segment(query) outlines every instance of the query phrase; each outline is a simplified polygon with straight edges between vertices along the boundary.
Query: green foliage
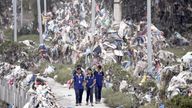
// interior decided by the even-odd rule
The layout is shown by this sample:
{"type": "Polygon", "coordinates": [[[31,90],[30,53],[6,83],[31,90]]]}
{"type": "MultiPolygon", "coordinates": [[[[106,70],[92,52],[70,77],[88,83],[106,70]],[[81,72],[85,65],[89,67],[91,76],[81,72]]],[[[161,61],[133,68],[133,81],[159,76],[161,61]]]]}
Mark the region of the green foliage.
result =
{"type": "Polygon", "coordinates": [[[109,107],[114,108],[121,106],[125,108],[131,108],[136,106],[137,104],[138,106],[136,98],[132,95],[130,94],[126,94],[119,92],[115,92],[111,89],[104,89],[103,92],[103,96],[105,97],[105,101],[104,101],[109,107]]]}
{"type": "Polygon", "coordinates": [[[4,43],[0,44],[0,55],[1,53],[3,57],[2,62],[7,62],[12,64],[16,63],[19,58],[15,57],[15,54],[18,54],[22,51],[23,47],[21,44],[10,41],[5,41],[4,43]],[[15,59],[12,59],[13,58],[15,59]]]}
{"type": "Polygon", "coordinates": [[[166,102],[166,104],[167,108],[192,108],[192,97],[186,96],[185,96],[178,95],[174,97],[170,100],[166,102]]]}
{"type": "Polygon", "coordinates": [[[109,68],[112,72],[114,81],[115,80],[120,80],[118,81],[127,80],[128,81],[130,77],[130,75],[128,71],[123,70],[123,67],[122,69],[121,65],[114,63],[109,64],[104,65],[104,67],[103,67],[105,72],[109,70],[109,68]]]}
{"type": "Polygon", "coordinates": [[[57,75],[57,78],[55,80],[60,83],[63,84],[65,83],[72,78],[72,73],[71,75],[72,70],[71,69],[72,65],[68,65],[58,64],[51,64],[47,62],[43,63],[39,66],[38,70],[40,74],[41,73],[42,74],[46,68],[50,65],[54,66],[55,68],[55,72],[51,74],[48,75],[49,77],[54,78],[55,75],[57,75]]]}
{"type": "Polygon", "coordinates": [[[102,90],[102,94],[103,98],[107,98],[109,96],[114,93],[113,89],[109,88],[107,88],[109,89],[105,88],[102,90]]]}
{"type": "Polygon", "coordinates": [[[71,69],[72,65],[68,65],[58,64],[53,64],[53,65],[56,69],[56,70],[53,74],[49,75],[49,76],[53,78],[56,74],[57,76],[56,81],[62,84],[66,83],[66,82],[72,78],[72,73],[71,75],[72,70],[71,69]]]}
{"type": "Polygon", "coordinates": [[[81,67],[85,67],[85,57],[84,56],[82,57],[76,62],[75,66],[80,64],[81,65],[83,66],[81,67]]]}
{"type": "Polygon", "coordinates": [[[12,3],[12,0],[0,0],[0,16],[4,16],[4,13],[7,9],[7,7],[11,7],[12,3]]]}
{"type": "Polygon", "coordinates": [[[13,40],[13,30],[12,29],[8,29],[4,31],[5,38],[9,40],[13,40]]]}
{"type": "Polygon", "coordinates": [[[133,81],[133,77],[131,77],[131,72],[130,74],[131,70],[127,71],[124,70],[121,66],[121,65],[114,63],[110,63],[112,64],[108,64],[104,65],[103,69],[104,67],[104,72],[108,71],[109,70],[110,70],[112,74],[111,77],[112,77],[111,80],[112,78],[113,87],[112,87],[114,91],[118,91],[117,92],[119,91],[120,82],[123,80],[127,81],[127,83],[133,83],[134,79],[133,81]]]}
{"type": "Polygon", "coordinates": [[[166,88],[164,87],[159,90],[159,95],[161,100],[165,100],[166,98],[166,88]]]}
{"type": "Polygon", "coordinates": [[[34,33],[37,33],[38,22],[38,18],[37,5],[37,0],[33,0],[32,5],[32,10],[34,17],[33,25],[33,29],[34,33]]]}
{"type": "Polygon", "coordinates": [[[18,37],[18,41],[31,40],[37,43],[39,43],[39,36],[35,34],[31,34],[29,35],[23,35],[18,37]]]}
{"type": "Polygon", "coordinates": [[[41,73],[42,74],[49,64],[48,62],[43,62],[43,64],[42,62],[38,68],[38,73],[41,73]]]}
{"type": "Polygon", "coordinates": [[[151,102],[153,103],[150,103],[140,107],[138,108],[158,108],[158,104],[155,103],[155,102],[151,102]]]}
{"type": "Polygon", "coordinates": [[[18,52],[22,49],[22,45],[21,44],[10,41],[5,41],[4,43],[0,44],[0,54],[10,52],[18,52]]]}
{"type": "Polygon", "coordinates": [[[187,53],[187,52],[192,51],[192,46],[183,46],[179,47],[176,47],[164,49],[167,50],[175,54],[177,57],[181,57],[187,53]]]}
{"type": "Polygon", "coordinates": [[[150,91],[150,88],[156,88],[152,91],[155,91],[152,93],[155,93],[157,89],[157,86],[155,82],[151,80],[147,80],[149,81],[144,82],[142,86],[142,89],[145,94],[147,91],[150,91]]]}

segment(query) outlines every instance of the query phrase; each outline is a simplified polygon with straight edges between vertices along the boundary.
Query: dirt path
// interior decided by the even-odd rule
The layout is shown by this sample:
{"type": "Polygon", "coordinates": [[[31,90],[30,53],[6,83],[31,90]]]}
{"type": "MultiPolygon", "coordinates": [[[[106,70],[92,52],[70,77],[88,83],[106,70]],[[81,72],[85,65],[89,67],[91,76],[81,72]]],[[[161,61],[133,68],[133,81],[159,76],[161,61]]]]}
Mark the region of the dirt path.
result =
{"type": "MultiPolygon", "coordinates": [[[[62,85],[58,83],[52,79],[51,78],[47,78],[45,79],[48,83],[48,84],[51,88],[56,97],[57,101],[60,106],[62,106],[62,108],[91,108],[91,106],[87,106],[85,105],[86,101],[85,103],[86,96],[86,92],[84,90],[83,97],[83,101],[82,106],[80,106],[76,107],[75,104],[75,96],[74,89],[70,89],[70,90],[67,88],[66,88],[62,85]]],[[[101,104],[95,104],[93,108],[110,108],[108,107],[102,102],[101,104]]]]}

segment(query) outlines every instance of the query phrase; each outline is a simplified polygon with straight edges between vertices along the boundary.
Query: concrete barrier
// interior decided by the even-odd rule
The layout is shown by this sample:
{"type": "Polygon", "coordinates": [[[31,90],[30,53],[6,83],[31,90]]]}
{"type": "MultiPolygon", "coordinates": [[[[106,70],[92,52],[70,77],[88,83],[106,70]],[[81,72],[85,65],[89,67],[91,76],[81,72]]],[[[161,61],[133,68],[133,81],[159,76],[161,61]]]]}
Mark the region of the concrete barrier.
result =
{"type": "Polygon", "coordinates": [[[11,86],[8,85],[7,80],[3,79],[0,79],[0,100],[7,102],[9,104],[13,105],[18,108],[23,108],[24,105],[26,105],[24,104],[28,102],[29,98],[28,94],[27,96],[27,91],[23,89],[20,87],[16,87],[15,85],[11,86]]]}

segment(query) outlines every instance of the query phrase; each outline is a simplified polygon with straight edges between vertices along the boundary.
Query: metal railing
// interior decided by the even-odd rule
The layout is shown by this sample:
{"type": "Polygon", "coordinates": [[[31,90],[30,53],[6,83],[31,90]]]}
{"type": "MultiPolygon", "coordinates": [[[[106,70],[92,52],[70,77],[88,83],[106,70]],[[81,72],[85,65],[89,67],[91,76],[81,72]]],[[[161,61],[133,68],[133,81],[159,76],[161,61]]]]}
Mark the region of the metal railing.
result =
{"type": "Polygon", "coordinates": [[[9,104],[13,105],[18,108],[23,108],[24,105],[28,102],[29,98],[29,96],[27,94],[26,90],[22,89],[21,87],[17,87],[14,85],[10,86],[9,84],[8,86],[7,80],[3,79],[0,79],[0,100],[1,100],[9,104]]]}

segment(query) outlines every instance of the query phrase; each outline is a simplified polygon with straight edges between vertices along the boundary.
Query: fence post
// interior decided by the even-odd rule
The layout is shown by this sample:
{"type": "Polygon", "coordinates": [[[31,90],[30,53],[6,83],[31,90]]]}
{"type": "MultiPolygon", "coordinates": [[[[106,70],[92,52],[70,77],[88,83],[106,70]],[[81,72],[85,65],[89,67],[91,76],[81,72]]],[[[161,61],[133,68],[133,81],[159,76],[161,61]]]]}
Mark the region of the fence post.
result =
{"type": "Polygon", "coordinates": [[[16,106],[16,93],[15,86],[13,92],[14,90],[14,106],[16,106]]]}
{"type": "Polygon", "coordinates": [[[3,93],[2,98],[3,96],[2,100],[4,101],[5,95],[5,86],[3,86],[3,93]]]}
{"type": "Polygon", "coordinates": [[[1,91],[3,91],[2,82],[0,78],[0,89],[1,87],[0,92],[0,97],[2,100],[2,96],[3,92],[1,91]]]}
{"type": "Polygon", "coordinates": [[[8,100],[9,96],[8,91],[9,93],[8,89],[9,91],[8,85],[6,85],[6,102],[10,101],[8,100]]]}

